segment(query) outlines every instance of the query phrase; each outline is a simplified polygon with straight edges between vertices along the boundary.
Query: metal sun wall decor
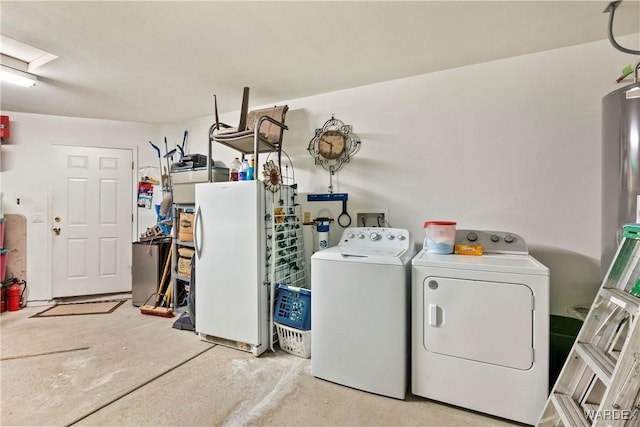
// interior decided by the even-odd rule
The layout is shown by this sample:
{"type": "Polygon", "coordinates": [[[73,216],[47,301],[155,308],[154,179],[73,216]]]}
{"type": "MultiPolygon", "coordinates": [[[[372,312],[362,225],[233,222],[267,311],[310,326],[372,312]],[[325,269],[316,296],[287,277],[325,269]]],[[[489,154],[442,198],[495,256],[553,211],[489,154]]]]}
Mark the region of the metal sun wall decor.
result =
{"type": "Polygon", "coordinates": [[[269,160],[264,164],[262,173],[264,178],[263,182],[267,190],[273,193],[279,191],[282,184],[282,178],[280,170],[273,160],[269,160]]]}

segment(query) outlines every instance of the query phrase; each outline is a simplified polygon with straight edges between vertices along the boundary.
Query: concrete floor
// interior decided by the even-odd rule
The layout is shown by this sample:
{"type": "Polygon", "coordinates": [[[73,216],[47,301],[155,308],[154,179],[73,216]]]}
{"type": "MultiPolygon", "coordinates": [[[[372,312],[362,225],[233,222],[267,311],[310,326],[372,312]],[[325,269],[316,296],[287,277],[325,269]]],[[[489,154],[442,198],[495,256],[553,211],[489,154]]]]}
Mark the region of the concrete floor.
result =
{"type": "Polygon", "coordinates": [[[310,361],[282,351],[268,352],[257,358],[248,353],[203,342],[194,333],[172,329],[173,319],[144,315],[128,301],[109,314],[40,318],[28,318],[47,307],[28,307],[16,312],[5,312],[0,315],[1,341],[0,381],[1,389],[1,425],[37,425],[64,426],[69,425],[166,426],[282,426],[286,425],[305,426],[501,426],[518,425],[500,419],[442,404],[408,394],[405,401],[375,395],[314,378],[310,371],[310,361]]]}

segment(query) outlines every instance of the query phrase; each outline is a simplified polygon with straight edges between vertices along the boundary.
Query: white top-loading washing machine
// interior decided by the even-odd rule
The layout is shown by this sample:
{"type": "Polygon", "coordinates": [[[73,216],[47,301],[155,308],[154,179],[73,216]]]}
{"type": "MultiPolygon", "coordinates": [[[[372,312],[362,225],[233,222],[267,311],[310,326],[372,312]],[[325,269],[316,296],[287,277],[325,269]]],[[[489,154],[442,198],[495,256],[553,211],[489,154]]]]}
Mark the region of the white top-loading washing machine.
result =
{"type": "Polygon", "coordinates": [[[409,383],[410,329],[410,280],[411,260],[415,252],[413,240],[406,229],[353,227],[345,229],[338,245],[315,253],[311,258],[312,319],[311,340],[312,344],[311,373],[316,377],[365,391],[404,400],[409,383]]]}
{"type": "Polygon", "coordinates": [[[528,424],[535,424],[544,407],[548,393],[549,324],[549,269],[529,255],[525,241],[514,233],[470,230],[457,230],[456,244],[482,244],[484,256],[431,254],[423,248],[412,260],[412,393],[421,396],[528,424]]]}

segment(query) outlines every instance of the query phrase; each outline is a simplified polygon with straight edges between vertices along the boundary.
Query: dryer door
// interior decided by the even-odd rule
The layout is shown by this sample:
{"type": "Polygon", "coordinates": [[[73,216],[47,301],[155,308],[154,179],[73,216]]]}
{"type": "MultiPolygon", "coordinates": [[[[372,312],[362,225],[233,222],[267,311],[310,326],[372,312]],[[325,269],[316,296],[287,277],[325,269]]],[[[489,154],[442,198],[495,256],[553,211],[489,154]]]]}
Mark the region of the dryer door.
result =
{"type": "Polygon", "coordinates": [[[519,284],[493,282],[431,276],[424,279],[424,345],[428,351],[444,355],[523,370],[531,368],[533,363],[533,292],[527,285],[519,284]]]}

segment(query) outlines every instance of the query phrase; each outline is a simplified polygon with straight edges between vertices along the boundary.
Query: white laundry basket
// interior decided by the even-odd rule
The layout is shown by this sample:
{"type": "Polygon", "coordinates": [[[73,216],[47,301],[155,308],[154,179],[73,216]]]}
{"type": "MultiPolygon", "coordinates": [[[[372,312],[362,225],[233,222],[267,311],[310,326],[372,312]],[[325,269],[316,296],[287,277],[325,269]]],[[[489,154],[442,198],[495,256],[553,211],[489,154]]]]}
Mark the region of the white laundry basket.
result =
{"type": "Polygon", "coordinates": [[[284,351],[305,358],[310,358],[311,354],[311,330],[304,331],[281,324],[277,322],[274,322],[277,332],[280,348],[284,351]]]}

